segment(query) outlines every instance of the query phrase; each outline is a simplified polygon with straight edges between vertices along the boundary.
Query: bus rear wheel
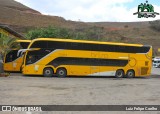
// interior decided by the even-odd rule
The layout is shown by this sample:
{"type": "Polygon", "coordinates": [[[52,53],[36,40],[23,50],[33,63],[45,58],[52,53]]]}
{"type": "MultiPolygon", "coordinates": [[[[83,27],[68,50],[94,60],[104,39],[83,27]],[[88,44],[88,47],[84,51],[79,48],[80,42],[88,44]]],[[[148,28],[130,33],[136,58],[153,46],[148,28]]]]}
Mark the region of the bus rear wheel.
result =
{"type": "Polygon", "coordinates": [[[127,78],[134,78],[135,77],[135,73],[134,70],[128,70],[126,74],[127,78]]]}
{"type": "Polygon", "coordinates": [[[123,78],[124,76],[124,71],[120,69],[116,71],[115,77],[118,78],[123,78]]]}
{"type": "Polygon", "coordinates": [[[59,77],[66,77],[67,76],[67,72],[65,68],[58,68],[56,72],[56,75],[59,77]]]}
{"type": "Polygon", "coordinates": [[[51,68],[45,68],[43,71],[43,75],[46,77],[52,77],[54,72],[53,73],[53,69],[51,68]]]}

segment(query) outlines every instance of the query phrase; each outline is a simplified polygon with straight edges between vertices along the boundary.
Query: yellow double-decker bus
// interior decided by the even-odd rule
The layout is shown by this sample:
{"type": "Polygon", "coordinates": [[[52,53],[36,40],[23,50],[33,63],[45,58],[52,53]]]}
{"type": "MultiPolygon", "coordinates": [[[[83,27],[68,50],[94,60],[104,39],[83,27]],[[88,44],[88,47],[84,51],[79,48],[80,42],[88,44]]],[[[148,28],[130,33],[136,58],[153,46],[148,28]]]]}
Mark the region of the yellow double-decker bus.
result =
{"type": "Polygon", "coordinates": [[[7,72],[20,72],[21,70],[22,65],[23,61],[24,54],[20,53],[18,55],[18,51],[21,49],[25,49],[28,48],[29,44],[30,44],[31,40],[17,40],[10,45],[10,50],[7,51],[4,57],[4,71],[7,72]]]}
{"type": "Polygon", "coordinates": [[[152,46],[147,46],[140,44],[131,44],[121,43],[103,42],[93,41],[77,40],[65,39],[43,38],[39,38],[32,41],[29,46],[25,55],[22,71],[24,75],[37,75],[52,76],[57,75],[58,77],[73,76],[114,76],[118,78],[127,77],[129,78],[141,76],[149,76],[151,72],[152,58],[152,46]]]}

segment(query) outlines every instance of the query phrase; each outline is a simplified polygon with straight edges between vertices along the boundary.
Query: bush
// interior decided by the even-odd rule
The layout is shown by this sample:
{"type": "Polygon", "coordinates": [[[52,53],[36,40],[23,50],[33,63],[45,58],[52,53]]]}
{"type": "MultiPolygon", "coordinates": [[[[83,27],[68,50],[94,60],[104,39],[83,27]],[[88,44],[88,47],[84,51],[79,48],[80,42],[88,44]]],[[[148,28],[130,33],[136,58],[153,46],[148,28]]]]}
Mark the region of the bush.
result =
{"type": "Polygon", "coordinates": [[[69,30],[62,28],[49,27],[47,28],[39,28],[34,30],[30,30],[26,35],[26,36],[28,39],[43,38],[70,38],[71,36],[70,32],[69,31],[69,30]]]}
{"type": "Polygon", "coordinates": [[[125,24],[124,28],[128,28],[130,26],[126,25],[125,24]]]}
{"type": "Polygon", "coordinates": [[[29,31],[26,35],[27,38],[33,40],[31,39],[40,38],[66,38],[82,40],[101,40],[102,35],[103,37],[104,29],[100,27],[97,27],[93,26],[93,27],[73,30],[71,29],[61,28],[55,27],[39,28],[32,30],[29,31]]]}
{"type": "Polygon", "coordinates": [[[0,41],[0,54],[4,55],[5,53],[6,52],[7,52],[10,47],[10,46],[16,39],[15,38],[11,38],[3,34],[1,34],[0,41]]]}

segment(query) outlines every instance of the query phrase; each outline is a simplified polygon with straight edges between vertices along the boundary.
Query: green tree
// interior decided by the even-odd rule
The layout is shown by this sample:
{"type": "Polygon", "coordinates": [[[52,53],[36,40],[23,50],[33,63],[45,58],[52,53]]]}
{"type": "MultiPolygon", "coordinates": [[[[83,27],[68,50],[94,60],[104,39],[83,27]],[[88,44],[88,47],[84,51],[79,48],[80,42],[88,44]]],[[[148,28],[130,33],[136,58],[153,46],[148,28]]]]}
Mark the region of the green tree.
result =
{"type": "Polygon", "coordinates": [[[32,30],[28,31],[28,33],[26,35],[27,38],[33,40],[31,39],[40,38],[62,38],[69,39],[67,38],[71,39],[84,40],[96,40],[101,41],[102,39],[103,34],[104,36],[104,28],[102,27],[98,27],[94,26],[92,27],[77,29],[68,29],[64,28],[52,27],[43,28],[39,28],[32,30]]]}
{"type": "Polygon", "coordinates": [[[9,46],[17,39],[9,37],[5,35],[1,34],[0,41],[0,53],[2,53],[4,55],[5,52],[9,50],[10,47],[9,46]]]}
{"type": "Polygon", "coordinates": [[[45,28],[40,28],[32,30],[29,31],[26,35],[26,36],[28,39],[43,38],[71,38],[72,37],[72,33],[70,32],[71,30],[63,28],[49,27],[45,28]]]}

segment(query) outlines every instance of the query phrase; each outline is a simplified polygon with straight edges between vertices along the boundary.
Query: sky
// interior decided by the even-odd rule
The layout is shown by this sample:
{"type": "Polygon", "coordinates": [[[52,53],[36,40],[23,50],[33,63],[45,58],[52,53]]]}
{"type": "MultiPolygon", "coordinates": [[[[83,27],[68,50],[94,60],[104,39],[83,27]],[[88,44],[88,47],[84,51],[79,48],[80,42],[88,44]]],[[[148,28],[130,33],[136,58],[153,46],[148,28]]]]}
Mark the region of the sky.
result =
{"type": "MultiPolygon", "coordinates": [[[[48,15],[59,16],[64,18],[67,20],[77,21],[88,22],[124,22],[143,21],[150,21],[160,19],[160,15],[159,15],[154,18],[137,18],[137,15],[133,15],[133,13],[137,12],[137,8],[140,3],[143,3],[147,0],[14,0],[23,4],[40,12],[43,14],[48,15]]],[[[148,0],[149,4],[152,4],[154,7],[155,12],[156,12],[160,13],[160,0],[148,0]]]]}

